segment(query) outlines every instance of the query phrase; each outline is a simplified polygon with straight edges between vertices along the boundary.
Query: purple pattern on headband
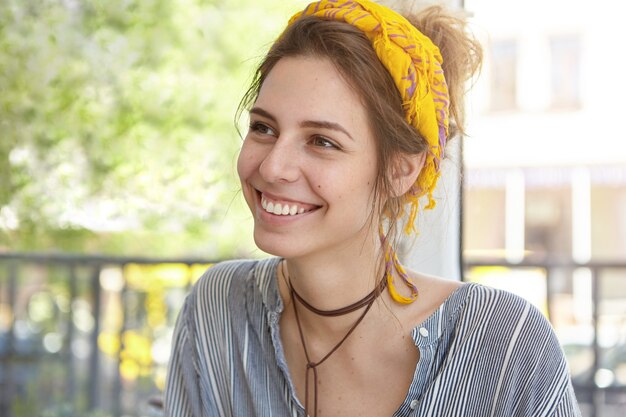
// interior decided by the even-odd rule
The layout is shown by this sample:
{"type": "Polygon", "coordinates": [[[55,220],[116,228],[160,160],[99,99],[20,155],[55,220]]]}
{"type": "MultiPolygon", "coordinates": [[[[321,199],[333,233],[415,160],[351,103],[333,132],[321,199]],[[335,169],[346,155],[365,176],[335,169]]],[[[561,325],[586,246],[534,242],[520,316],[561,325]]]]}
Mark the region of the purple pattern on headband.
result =
{"type": "Polygon", "coordinates": [[[358,21],[364,18],[369,16],[369,14],[365,13],[363,13],[363,14],[352,21],[351,24],[353,25],[358,21]]]}
{"type": "MultiPolygon", "coordinates": [[[[442,125],[445,117],[445,112],[443,108],[441,109],[436,110],[438,122],[439,123],[442,125]]],[[[445,108],[447,108],[447,102],[445,105],[445,108]]]]}
{"type": "Polygon", "coordinates": [[[406,39],[407,37],[406,35],[398,34],[391,34],[390,33],[389,38],[402,38],[406,39]]]}
{"type": "Polygon", "coordinates": [[[443,124],[446,118],[446,111],[449,107],[449,102],[448,100],[438,99],[434,99],[433,102],[436,103],[442,103],[442,104],[441,108],[437,110],[438,118],[437,116],[438,123],[439,123],[443,124]]]}
{"type": "Polygon", "coordinates": [[[445,127],[441,124],[439,124],[439,134],[438,132],[439,140],[440,156],[439,158],[435,158],[437,169],[439,168],[439,161],[444,158],[445,151],[446,137],[445,127]]]}
{"type": "Polygon", "coordinates": [[[350,8],[353,9],[354,9],[356,5],[353,1],[346,1],[346,2],[342,4],[337,6],[339,8],[343,8],[351,4],[354,5],[350,8]]]}
{"type": "Polygon", "coordinates": [[[412,98],[415,92],[417,86],[416,81],[416,75],[415,71],[413,67],[409,67],[407,76],[406,76],[401,79],[410,81],[411,85],[406,89],[407,94],[409,98],[412,98]]]}
{"type": "Polygon", "coordinates": [[[324,13],[324,17],[330,20],[334,20],[337,14],[340,10],[338,9],[327,9],[324,13]]]}
{"type": "Polygon", "coordinates": [[[373,29],[372,27],[372,31],[378,31],[381,27],[380,23],[378,23],[373,29]]]}

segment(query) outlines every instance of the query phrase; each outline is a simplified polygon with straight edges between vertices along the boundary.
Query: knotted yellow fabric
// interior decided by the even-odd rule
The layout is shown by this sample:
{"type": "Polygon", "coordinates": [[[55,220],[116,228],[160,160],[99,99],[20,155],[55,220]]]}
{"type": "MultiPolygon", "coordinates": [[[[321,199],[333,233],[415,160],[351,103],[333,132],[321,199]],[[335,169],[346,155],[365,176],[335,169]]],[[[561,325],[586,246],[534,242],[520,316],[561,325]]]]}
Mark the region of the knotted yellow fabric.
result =
{"type": "MultiPolygon", "coordinates": [[[[390,9],[367,0],[344,1],[334,0],[323,0],[308,5],[303,11],[296,14],[290,19],[290,24],[301,16],[316,16],[323,19],[343,21],[359,29],[368,37],[379,59],[390,73],[401,95],[406,119],[419,133],[428,144],[428,149],[425,164],[415,183],[405,196],[406,203],[410,204],[409,215],[405,230],[407,234],[414,230],[414,224],[419,208],[419,198],[427,194],[428,202],[424,209],[432,209],[435,205],[433,192],[439,177],[440,164],[448,134],[449,118],[449,94],[442,67],[442,58],[439,48],[402,16],[390,9]]],[[[381,233],[381,238],[385,247],[385,254],[390,294],[398,303],[408,304],[417,298],[417,289],[406,274],[395,253],[381,233]],[[396,291],[393,281],[392,266],[411,290],[411,297],[404,297],[396,291]]]]}

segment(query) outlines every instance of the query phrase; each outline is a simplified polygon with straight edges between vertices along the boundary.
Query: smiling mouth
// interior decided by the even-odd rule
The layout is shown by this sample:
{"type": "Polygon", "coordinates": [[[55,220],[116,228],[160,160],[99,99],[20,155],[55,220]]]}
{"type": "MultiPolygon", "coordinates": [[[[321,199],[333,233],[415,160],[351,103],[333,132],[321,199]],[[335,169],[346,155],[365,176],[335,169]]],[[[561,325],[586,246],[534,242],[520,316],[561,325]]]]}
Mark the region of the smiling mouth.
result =
{"type": "Polygon", "coordinates": [[[267,212],[275,215],[284,216],[295,216],[312,211],[320,207],[315,205],[300,203],[282,201],[282,202],[275,201],[267,197],[262,193],[260,193],[261,197],[261,207],[267,212]]]}

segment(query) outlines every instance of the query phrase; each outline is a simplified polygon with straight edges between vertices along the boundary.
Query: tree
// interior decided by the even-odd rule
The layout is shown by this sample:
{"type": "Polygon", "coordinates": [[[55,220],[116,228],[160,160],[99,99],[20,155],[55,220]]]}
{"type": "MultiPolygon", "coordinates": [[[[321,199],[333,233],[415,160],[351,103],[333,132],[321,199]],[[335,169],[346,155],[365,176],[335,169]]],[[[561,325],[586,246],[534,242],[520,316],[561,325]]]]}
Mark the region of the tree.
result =
{"type": "Polygon", "coordinates": [[[234,165],[240,141],[233,124],[233,114],[259,55],[282,28],[287,17],[299,4],[280,5],[278,1],[126,0],[107,1],[91,0],[4,0],[0,7],[0,245],[15,250],[62,250],[175,255],[195,253],[215,257],[228,257],[252,248],[248,237],[249,216],[240,199],[234,165]]]}

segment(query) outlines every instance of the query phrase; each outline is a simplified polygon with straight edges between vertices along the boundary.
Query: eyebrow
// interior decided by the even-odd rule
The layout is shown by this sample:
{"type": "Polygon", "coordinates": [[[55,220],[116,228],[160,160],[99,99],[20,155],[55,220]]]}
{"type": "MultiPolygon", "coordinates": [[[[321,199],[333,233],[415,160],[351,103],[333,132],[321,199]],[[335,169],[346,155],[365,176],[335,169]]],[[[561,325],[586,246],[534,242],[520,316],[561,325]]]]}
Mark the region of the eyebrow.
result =
{"type": "MultiPolygon", "coordinates": [[[[352,140],[354,140],[353,138],[345,128],[339,124],[334,122],[317,120],[307,120],[300,123],[300,127],[311,128],[319,128],[332,130],[341,132],[342,133],[352,140]]],[[[251,114],[255,114],[265,118],[269,119],[274,122],[277,122],[277,120],[272,114],[265,110],[261,108],[257,107],[253,107],[249,112],[251,114]]]]}
{"type": "Polygon", "coordinates": [[[248,112],[251,114],[256,114],[263,117],[267,118],[275,122],[277,121],[275,117],[270,113],[263,109],[258,107],[254,107],[248,112]]]}

